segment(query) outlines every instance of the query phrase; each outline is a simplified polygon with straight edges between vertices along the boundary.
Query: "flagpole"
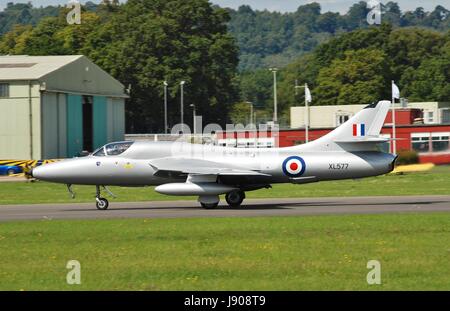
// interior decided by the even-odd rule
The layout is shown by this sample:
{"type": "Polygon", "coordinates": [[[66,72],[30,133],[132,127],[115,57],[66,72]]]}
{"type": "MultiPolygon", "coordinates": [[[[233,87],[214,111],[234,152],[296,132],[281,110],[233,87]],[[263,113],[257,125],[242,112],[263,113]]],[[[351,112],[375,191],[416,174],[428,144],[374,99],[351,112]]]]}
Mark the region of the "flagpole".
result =
{"type": "Polygon", "coordinates": [[[308,90],[308,86],[306,82],[305,84],[305,111],[306,109],[305,118],[305,133],[306,143],[310,142],[309,141],[309,111],[308,100],[308,96],[306,96],[307,90],[308,90]]]}
{"type": "Polygon", "coordinates": [[[397,154],[396,141],[396,124],[395,101],[394,86],[395,83],[392,79],[392,88],[391,86],[392,94],[392,122],[393,140],[393,154],[397,154]]]}

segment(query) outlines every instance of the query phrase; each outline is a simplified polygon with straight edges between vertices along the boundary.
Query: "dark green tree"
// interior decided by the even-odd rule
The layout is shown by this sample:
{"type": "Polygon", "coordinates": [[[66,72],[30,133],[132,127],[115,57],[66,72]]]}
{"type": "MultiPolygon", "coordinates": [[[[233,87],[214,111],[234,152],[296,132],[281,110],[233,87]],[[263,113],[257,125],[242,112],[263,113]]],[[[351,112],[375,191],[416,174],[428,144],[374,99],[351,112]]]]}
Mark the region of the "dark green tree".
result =
{"type": "Polygon", "coordinates": [[[417,69],[425,59],[432,57],[434,55],[438,55],[446,41],[445,37],[441,34],[437,32],[429,30],[404,28],[405,29],[398,29],[390,33],[389,37],[384,46],[385,52],[389,55],[393,65],[392,72],[394,81],[402,78],[407,68],[411,67],[417,69]]]}
{"type": "Polygon", "coordinates": [[[321,105],[332,105],[365,104],[388,98],[389,72],[389,63],[384,52],[376,49],[363,49],[356,51],[349,51],[345,53],[344,59],[337,59],[328,67],[322,69],[317,78],[317,87],[314,93],[316,97],[316,102],[321,105]]]}
{"type": "Polygon", "coordinates": [[[179,122],[179,82],[186,81],[184,96],[185,100],[185,122],[191,123],[189,104],[195,104],[199,115],[203,115],[205,122],[225,123],[230,105],[237,100],[236,85],[234,81],[238,57],[234,39],[228,34],[226,24],[230,18],[224,9],[214,9],[207,0],[156,0],[152,1],[138,0],[130,0],[99,29],[90,34],[83,52],[125,84],[132,86],[131,98],[127,106],[128,123],[126,128],[130,132],[154,132],[163,130],[162,120],[163,80],[169,81],[170,89],[170,107],[172,124],[179,122]]]}
{"type": "Polygon", "coordinates": [[[383,7],[382,13],[383,11],[382,19],[383,21],[395,26],[400,26],[401,22],[402,13],[399,6],[396,2],[390,2],[386,3],[383,7]]]}
{"type": "Polygon", "coordinates": [[[367,8],[367,4],[365,1],[361,1],[358,3],[356,3],[351,6],[348,12],[344,18],[346,30],[351,31],[360,28],[365,28],[368,26],[367,21],[367,14],[371,11],[367,8]]]}
{"type": "Polygon", "coordinates": [[[411,101],[448,101],[450,97],[450,41],[445,45],[444,45],[440,54],[423,61],[417,70],[407,70],[402,81],[405,86],[404,93],[411,101]]]}

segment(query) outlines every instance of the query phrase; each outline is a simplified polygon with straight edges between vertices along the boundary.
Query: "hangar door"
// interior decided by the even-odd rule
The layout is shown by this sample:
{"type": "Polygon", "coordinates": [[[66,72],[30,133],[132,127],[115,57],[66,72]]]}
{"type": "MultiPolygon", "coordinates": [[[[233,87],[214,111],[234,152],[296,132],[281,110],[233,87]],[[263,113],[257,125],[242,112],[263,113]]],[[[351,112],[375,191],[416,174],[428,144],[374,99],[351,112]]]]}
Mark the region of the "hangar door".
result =
{"type": "Polygon", "coordinates": [[[102,96],[95,96],[93,99],[93,149],[96,149],[104,145],[108,142],[107,139],[107,98],[102,96]]]}
{"type": "Polygon", "coordinates": [[[66,104],[67,100],[66,94],[43,92],[41,98],[41,107],[42,111],[41,115],[42,119],[42,152],[41,159],[48,159],[65,158],[67,153],[67,128],[66,124],[67,120],[66,104]]]}
{"type": "Polygon", "coordinates": [[[83,109],[82,96],[78,95],[68,94],[67,97],[67,157],[71,158],[78,155],[83,149],[83,109]]]}
{"type": "Polygon", "coordinates": [[[83,151],[91,152],[107,143],[107,101],[106,97],[100,96],[94,96],[78,95],[68,94],[67,117],[67,156],[70,157],[78,156],[83,151]]]}

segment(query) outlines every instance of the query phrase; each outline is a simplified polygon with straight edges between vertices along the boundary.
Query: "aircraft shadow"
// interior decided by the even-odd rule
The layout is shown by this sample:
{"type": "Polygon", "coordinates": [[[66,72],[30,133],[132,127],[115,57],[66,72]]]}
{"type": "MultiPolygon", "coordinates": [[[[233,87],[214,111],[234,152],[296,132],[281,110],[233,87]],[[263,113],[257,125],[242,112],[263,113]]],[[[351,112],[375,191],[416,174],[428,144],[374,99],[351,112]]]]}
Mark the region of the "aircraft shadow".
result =
{"type": "MultiPolygon", "coordinates": [[[[383,206],[387,205],[391,206],[400,205],[414,205],[418,204],[423,205],[427,205],[445,203],[450,203],[449,201],[431,201],[409,202],[390,202],[368,203],[356,203],[332,202],[326,201],[328,202],[317,202],[311,203],[307,202],[299,203],[280,203],[276,204],[272,203],[263,203],[244,205],[240,207],[236,208],[229,207],[225,205],[221,205],[217,208],[204,211],[236,210],[238,211],[251,210],[289,210],[298,207],[306,207],[308,208],[321,207],[366,206],[383,206]]],[[[124,207],[114,207],[113,203],[108,211],[135,211],[152,210],[156,211],[173,210],[182,210],[186,211],[199,210],[205,210],[200,206],[192,205],[194,206],[152,206],[124,207]]],[[[65,211],[77,211],[96,212],[96,208],[69,209],[65,211]]]]}
{"type": "MultiPolygon", "coordinates": [[[[264,205],[244,205],[238,208],[233,208],[226,206],[220,206],[214,209],[205,209],[200,206],[191,206],[175,207],[177,206],[169,207],[165,206],[161,207],[156,206],[152,207],[148,207],[144,206],[140,207],[115,207],[111,204],[107,212],[110,211],[133,211],[152,210],[156,211],[173,210],[191,211],[194,210],[215,211],[226,210],[276,210],[291,209],[285,206],[280,206],[272,204],[264,205]]],[[[70,212],[79,211],[97,211],[93,205],[94,209],[71,209],[65,210],[70,212]]]]}

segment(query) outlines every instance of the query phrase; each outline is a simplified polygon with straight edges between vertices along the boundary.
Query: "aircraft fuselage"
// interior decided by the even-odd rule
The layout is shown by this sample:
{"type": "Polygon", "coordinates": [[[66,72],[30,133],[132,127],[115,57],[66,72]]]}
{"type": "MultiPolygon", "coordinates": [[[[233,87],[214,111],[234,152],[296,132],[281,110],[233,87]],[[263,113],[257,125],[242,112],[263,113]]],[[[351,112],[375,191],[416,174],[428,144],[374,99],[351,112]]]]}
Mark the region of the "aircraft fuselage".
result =
{"type": "MultiPolygon", "coordinates": [[[[184,160],[188,166],[190,161],[197,159],[205,160],[254,171],[269,175],[265,176],[246,177],[246,184],[303,183],[318,181],[360,178],[384,174],[392,171],[395,156],[383,152],[369,151],[350,152],[344,151],[326,152],[304,152],[286,148],[260,149],[252,148],[247,149],[180,143],[156,142],[135,142],[127,151],[118,156],[90,156],[65,160],[35,169],[33,175],[37,178],[52,182],[68,184],[134,186],[154,186],[174,182],[184,182],[187,177],[186,173],[173,176],[158,176],[157,171],[152,164],[152,160],[170,157],[174,157],[184,160]]],[[[223,184],[242,184],[242,179],[235,177],[219,177],[223,184]]]]}

